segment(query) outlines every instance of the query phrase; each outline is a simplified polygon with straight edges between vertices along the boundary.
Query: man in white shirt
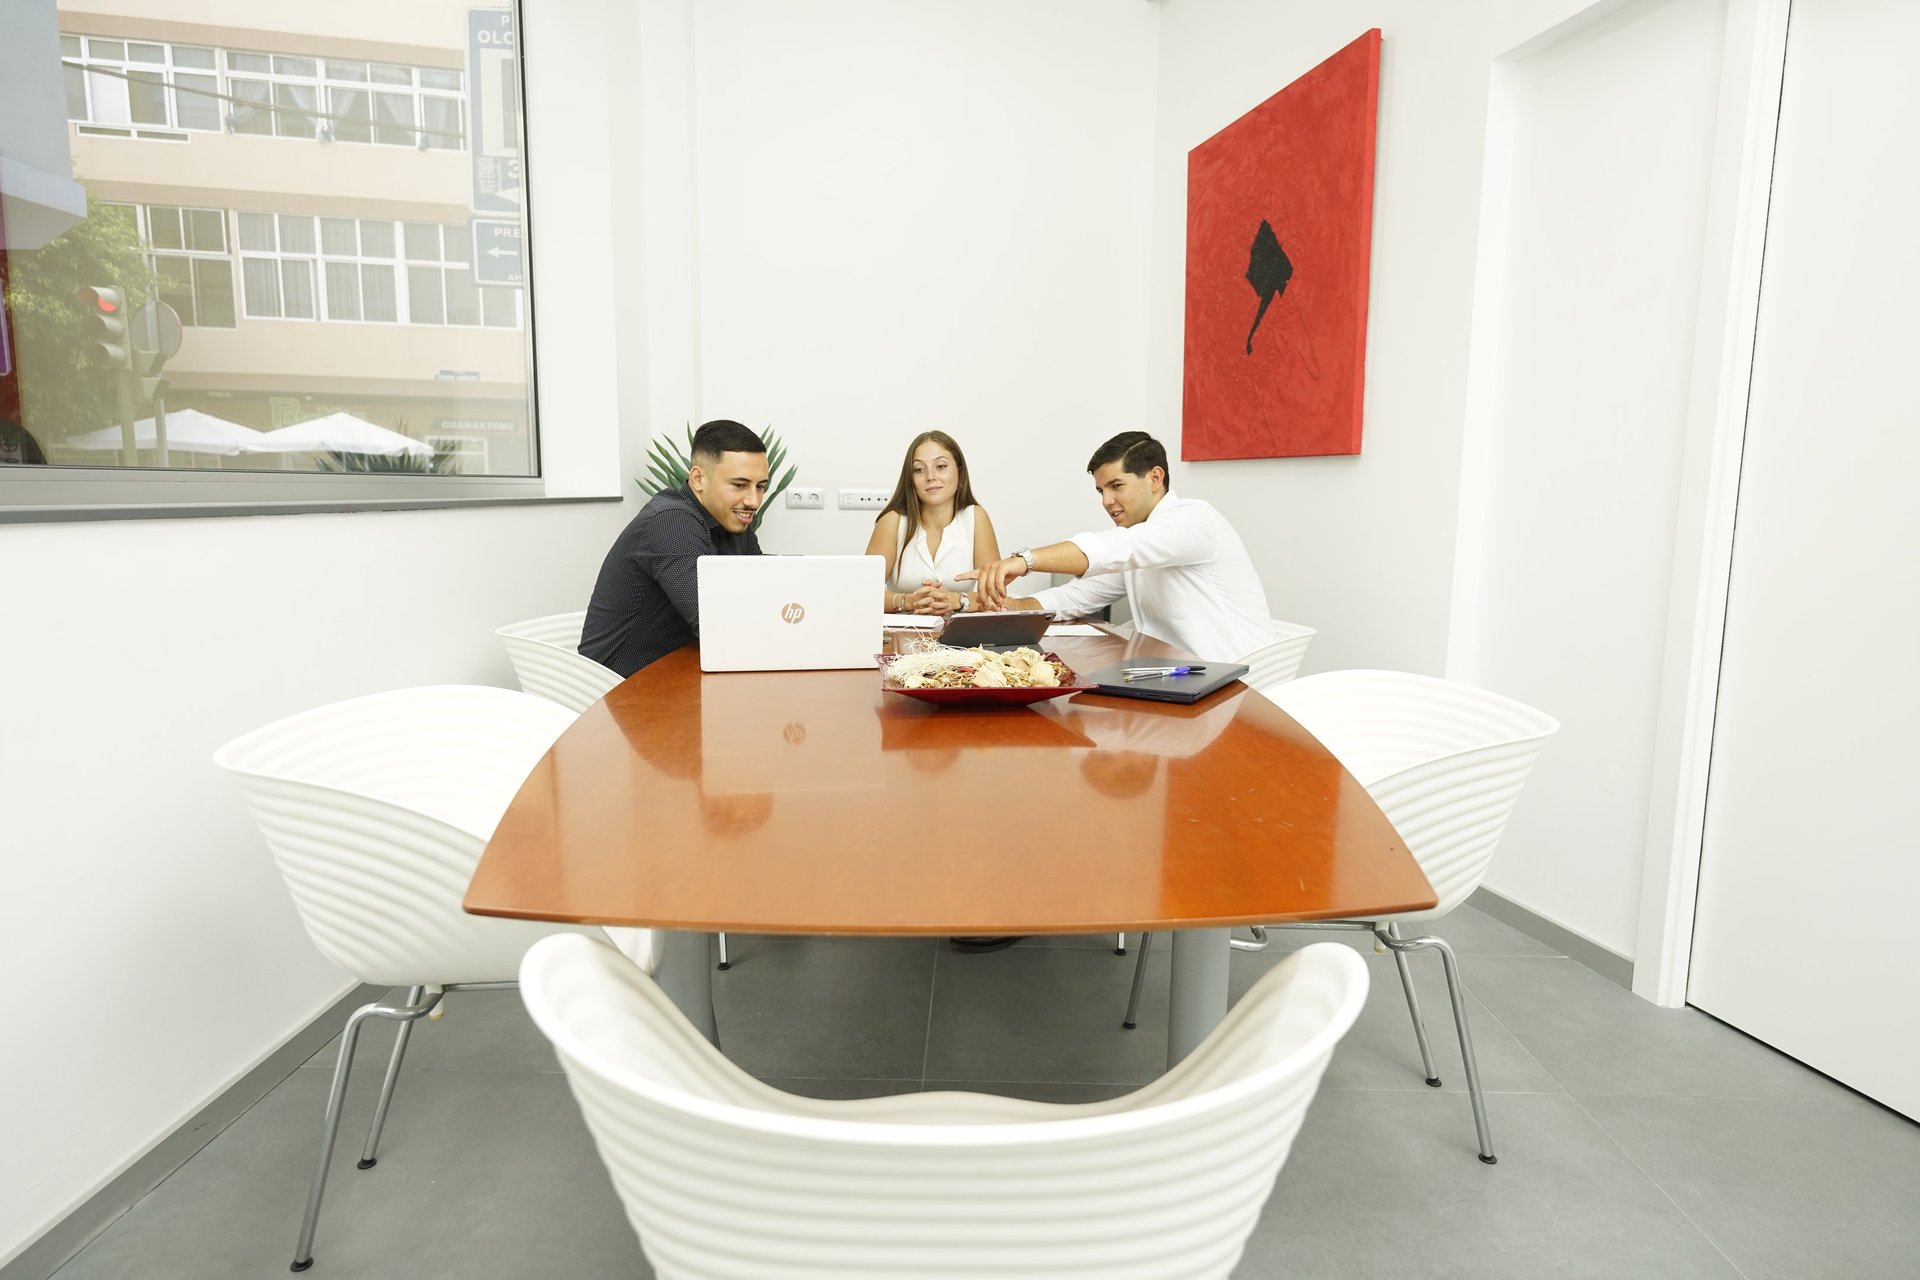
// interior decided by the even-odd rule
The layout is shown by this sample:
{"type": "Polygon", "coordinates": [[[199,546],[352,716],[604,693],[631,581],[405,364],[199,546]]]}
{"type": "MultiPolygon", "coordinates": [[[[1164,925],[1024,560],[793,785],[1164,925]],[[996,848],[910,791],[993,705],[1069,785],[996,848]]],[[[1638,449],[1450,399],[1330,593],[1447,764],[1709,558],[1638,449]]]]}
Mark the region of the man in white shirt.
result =
{"type": "Polygon", "coordinates": [[[1170,488],[1166,449],[1145,432],[1133,431],[1114,436],[1097,450],[1087,465],[1098,494],[1115,527],[1038,548],[1030,548],[957,577],[977,580],[979,608],[1042,609],[1061,617],[1084,616],[1124,597],[1129,603],[1136,630],[1199,657],[1234,661],[1274,639],[1265,593],[1239,535],[1208,502],[1179,498],[1170,488]],[[1072,574],[1080,580],[1024,597],[1007,596],[1008,583],[1034,572],[1072,574]]]}

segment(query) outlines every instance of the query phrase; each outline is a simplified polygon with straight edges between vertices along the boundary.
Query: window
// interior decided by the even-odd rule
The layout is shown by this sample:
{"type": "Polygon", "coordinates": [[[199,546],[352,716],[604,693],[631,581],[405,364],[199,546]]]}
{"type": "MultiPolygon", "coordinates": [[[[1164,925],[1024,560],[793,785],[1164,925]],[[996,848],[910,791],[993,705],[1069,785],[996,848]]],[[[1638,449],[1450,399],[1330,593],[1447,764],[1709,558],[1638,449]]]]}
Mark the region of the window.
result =
{"type": "Polygon", "coordinates": [[[469,233],[465,226],[329,216],[280,215],[243,211],[237,215],[247,317],[313,319],[335,322],[513,328],[521,326],[520,290],[496,286],[475,286],[472,276],[469,233]],[[315,307],[315,280],[321,305],[315,307]]]}
{"type": "Polygon", "coordinates": [[[488,447],[485,437],[466,436],[429,435],[426,440],[434,448],[436,457],[449,459],[444,465],[452,473],[488,474],[488,447]]]}
{"type": "Polygon", "coordinates": [[[242,211],[237,215],[245,313],[250,318],[316,319],[314,218],[300,215],[280,215],[242,211]]]}
{"type": "Polygon", "coordinates": [[[60,37],[67,118],[90,125],[146,127],[156,130],[217,130],[221,119],[215,51],[207,47],[72,36],[60,37]]]}
{"type": "Polygon", "coordinates": [[[35,80],[9,109],[34,126],[65,121],[90,198],[84,219],[28,247],[0,247],[0,276],[8,294],[0,414],[0,523],[37,510],[86,519],[97,513],[210,514],[263,502],[323,508],[541,496],[517,148],[491,170],[465,161],[471,114],[515,126],[521,117],[513,7],[439,9],[409,27],[405,60],[378,61],[366,37],[289,0],[249,0],[248,12],[267,47],[226,47],[152,35],[193,35],[189,26],[143,21],[143,30],[59,35],[60,81],[35,80]],[[77,283],[120,292],[119,308],[88,321],[77,283]],[[475,20],[493,32],[483,77],[466,68],[475,20]],[[497,254],[477,260],[471,219],[481,219],[497,254]],[[179,331],[146,309],[163,302],[179,317],[179,331]],[[327,419],[308,433],[273,433],[327,419]]]}
{"type": "Polygon", "coordinates": [[[233,328],[236,322],[233,288],[233,265],[228,249],[226,215],[222,210],[165,206],[146,206],[141,209],[142,238],[148,248],[161,300],[172,306],[185,327],[233,328]]]}
{"type": "Polygon", "coordinates": [[[470,236],[466,226],[408,223],[403,224],[409,323],[438,324],[510,328],[519,325],[518,290],[493,286],[476,286],[472,277],[470,236]]]}
{"type": "Polygon", "coordinates": [[[457,71],[333,58],[320,59],[264,53],[227,51],[228,92],[235,98],[233,129],[238,133],[317,138],[324,141],[456,150],[463,147],[463,74],[457,71]]]}

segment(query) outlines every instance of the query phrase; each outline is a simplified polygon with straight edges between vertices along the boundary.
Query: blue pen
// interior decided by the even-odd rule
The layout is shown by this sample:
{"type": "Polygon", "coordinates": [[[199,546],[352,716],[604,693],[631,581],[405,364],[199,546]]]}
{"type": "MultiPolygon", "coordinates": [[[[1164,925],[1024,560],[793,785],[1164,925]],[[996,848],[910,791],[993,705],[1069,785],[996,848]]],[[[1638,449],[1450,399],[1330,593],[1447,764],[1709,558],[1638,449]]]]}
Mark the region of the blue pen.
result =
{"type": "Polygon", "coordinates": [[[1207,670],[1204,666],[1183,665],[1164,668],[1142,668],[1124,669],[1123,676],[1126,682],[1130,682],[1141,679],[1160,678],[1173,678],[1187,675],[1193,672],[1207,670]]]}

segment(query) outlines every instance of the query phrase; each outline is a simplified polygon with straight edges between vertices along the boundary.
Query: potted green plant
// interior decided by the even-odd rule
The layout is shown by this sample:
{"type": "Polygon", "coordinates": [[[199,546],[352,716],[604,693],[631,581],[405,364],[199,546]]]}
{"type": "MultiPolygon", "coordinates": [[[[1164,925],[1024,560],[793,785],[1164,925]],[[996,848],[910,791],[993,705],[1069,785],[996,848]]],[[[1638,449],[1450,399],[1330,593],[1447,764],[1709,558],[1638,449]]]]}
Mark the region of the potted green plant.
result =
{"type": "MultiPolygon", "coordinates": [[[[649,454],[647,475],[635,479],[636,483],[648,498],[665,489],[677,487],[686,483],[691,466],[691,452],[694,429],[690,423],[686,426],[684,446],[666,435],[653,440],[649,454]]],[[[782,471],[788,450],[770,426],[758,432],[767,448],[769,474],[773,482],[748,531],[756,533],[761,520],[797,474],[797,466],[789,465],[782,471]]]]}

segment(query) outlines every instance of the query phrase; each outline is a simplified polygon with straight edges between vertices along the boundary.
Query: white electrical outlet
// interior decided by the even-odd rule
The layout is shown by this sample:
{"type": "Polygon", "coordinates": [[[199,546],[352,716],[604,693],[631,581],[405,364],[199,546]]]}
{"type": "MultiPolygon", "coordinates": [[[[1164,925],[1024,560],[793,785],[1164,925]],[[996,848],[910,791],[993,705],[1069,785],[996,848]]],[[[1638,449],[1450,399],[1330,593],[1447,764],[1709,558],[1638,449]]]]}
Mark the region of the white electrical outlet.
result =
{"type": "Polygon", "coordinates": [[[823,489],[816,487],[789,487],[785,493],[785,506],[790,509],[808,509],[819,510],[824,508],[824,496],[823,489]]]}
{"type": "Polygon", "coordinates": [[[839,510],[868,510],[877,511],[885,508],[891,495],[890,490],[878,489],[852,489],[844,488],[839,490],[839,510]]]}

